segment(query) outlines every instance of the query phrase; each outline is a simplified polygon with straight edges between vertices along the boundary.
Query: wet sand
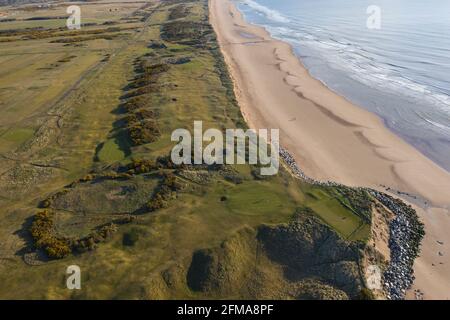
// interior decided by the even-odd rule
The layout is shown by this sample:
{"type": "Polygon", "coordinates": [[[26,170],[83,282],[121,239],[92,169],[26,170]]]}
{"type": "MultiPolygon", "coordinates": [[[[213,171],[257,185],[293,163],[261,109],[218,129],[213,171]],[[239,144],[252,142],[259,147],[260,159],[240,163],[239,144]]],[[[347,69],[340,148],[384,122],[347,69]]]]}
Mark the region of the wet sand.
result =
{"type": "Polygon", "coordinates": [[[424,223],[427,233],[423,242],[422,255],[416,260],[415,268],[416,283],[408,294],[408,298],[414,298],[413,290],[420,289],[425,299],[450,298],[450,250],[450,232],[446,232],[450,225],[450,174],[386,128],[377,116],[353,104],[330,90],[318,80],[312,78],[293,52],[289,44],[274,39],[262,28],[246,23],[240,13],[229,0],[210,0],[210,18],[235,84],[235,91],[245,118],[251,128],[280,128],[281,145],[290,152],[307,175],[318,180],[331,180],[353,186],[366,186],[385,191],[388,186],[395,195],[397,190],[405,193],[402,198],[414,205],[424,223]]]}

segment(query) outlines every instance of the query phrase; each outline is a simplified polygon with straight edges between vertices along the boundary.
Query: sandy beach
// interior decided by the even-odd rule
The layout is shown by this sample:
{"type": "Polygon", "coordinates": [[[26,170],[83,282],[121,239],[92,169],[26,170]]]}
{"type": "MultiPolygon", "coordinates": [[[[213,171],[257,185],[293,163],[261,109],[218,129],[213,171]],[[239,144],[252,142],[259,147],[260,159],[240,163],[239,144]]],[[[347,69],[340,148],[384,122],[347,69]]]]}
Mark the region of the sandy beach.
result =
{"type": "Polygon", "coordinates": [[[349,102],[312,77],[294,54],[289,44],[274,39],[262,28],[246,23],[238,10],[229,0],[210,0],[210,18],[235,84],[235,91],[243,113],[251,128],[280,128],[281,145],[290,152],[307,175],[318,180],[331,180],[353,186],[367,186],[383,191],[389,188],[394,195],[401,190],[403,199],[414,206],[425,225],[426,234],[422,247],[422,253],[415,263],[415,285],[408,293],[407,298],[414,298],[414,290],[421,290],[424,299],[449,299],[450,267],[450,233],[446,230],[450,224],[450,174],[386,128],[377,116],[349,102]]]}

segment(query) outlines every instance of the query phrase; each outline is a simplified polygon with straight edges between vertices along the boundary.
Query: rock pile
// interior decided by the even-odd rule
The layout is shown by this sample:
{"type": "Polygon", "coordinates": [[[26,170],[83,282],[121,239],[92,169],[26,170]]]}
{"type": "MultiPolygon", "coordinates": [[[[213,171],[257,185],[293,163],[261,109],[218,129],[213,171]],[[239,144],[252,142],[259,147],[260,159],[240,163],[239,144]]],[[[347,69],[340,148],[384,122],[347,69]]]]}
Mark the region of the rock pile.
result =
{"type": "Polygon", "coordinates": [[[422,292],[418,289],[416,290],[414,290],[415,299],[418,300],[423,300],[424,298],[424,293],[422,292]]]}
{"type": "Polygon", "coordinates": [[[330,181],[322,181],[316,180],[306,175],[298,166],[295,160],[291,154],[285,149],[281,147],[280,148],[280,156],[285,162],[289,167],[293,173],[295,175],[299,178],[307,182],[314,184],[329,186],[339,186],[340,184],[330,181]]]}
{"type": "Polygon", "coordinates": [[[413,264],[420,251],[419,247],[424,234],[423,224],[418,219],[416,212],[412,207],[405,204],[400,200],[394,198],[388,195],[374,190],[370,190],[371,195],[379,201],[396,215],[390,224],[390,231],[389,246],[391,255],[391,259],[387,269],[384,273],[384,284],[388,299],[397,300],[404,299],[406,290],[410,288],[414,280],[413,271],[413,264]]]}

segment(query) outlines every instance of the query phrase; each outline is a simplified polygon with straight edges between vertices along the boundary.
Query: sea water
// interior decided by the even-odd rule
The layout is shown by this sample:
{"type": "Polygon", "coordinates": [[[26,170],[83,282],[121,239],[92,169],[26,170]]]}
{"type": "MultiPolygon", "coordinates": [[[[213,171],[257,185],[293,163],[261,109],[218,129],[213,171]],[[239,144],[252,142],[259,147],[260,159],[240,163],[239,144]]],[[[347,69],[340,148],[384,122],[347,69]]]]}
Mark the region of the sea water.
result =
{"type": "Polygon", "coordinates": [[[234,0],[248,22],[263,26],[276,38],[289,42],[302,62],[312,75],[330,88],[356,104],[380,116],[388,127],[443,168],[450,172],[450,0],[244,0],[234,0]]]}

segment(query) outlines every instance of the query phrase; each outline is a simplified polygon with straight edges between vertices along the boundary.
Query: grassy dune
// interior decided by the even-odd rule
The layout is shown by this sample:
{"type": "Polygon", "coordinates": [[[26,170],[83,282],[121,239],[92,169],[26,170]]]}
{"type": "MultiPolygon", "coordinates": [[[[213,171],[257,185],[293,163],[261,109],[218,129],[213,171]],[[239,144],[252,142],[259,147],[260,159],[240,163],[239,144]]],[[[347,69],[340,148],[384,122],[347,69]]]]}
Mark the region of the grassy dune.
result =
{"type": "MultiPolygon", "coordinates": [[[[6,190],[0,199],[0,298],[115,298],[138,299],[185,298],[330,298],[357,298],[365,285],[360,264],[370,232],[370,212],[363,206],[371,202],[367,194],[350,195],[348,190],[312,185],[295,178],[283,167],[277,176],[261,179],[254,174],[255,166],[243,165],[219,167],[175,167],[161,160],[174,147],[169,135],[176,128],[192,128],[194,120],[202,120],[204,128],[245,128],[226,68],[207,18],[207,0],[172,1],[152,2],[138,10],[143,20],[130,36],[119,39],[86,41],[86,47],[66,47],[62,44],[49,44],[50,39],[19,41],[23,46],[40,45],[62,53],[44,54],[44,59],[18,52],[13,54],[35,60],[33,65],[22,65],[22,75],[32,77],[23,97],[8,96],[5,78],[0,78],[0,92],[7,102],[0,106],[10,113],[0,124],[0,149],[2,166],[0,190],[6,190]],[[51,236],[65,241],[71,248],[71,253],[62,259],[49,259],[45,254],[45,247],[38,249],[29,231],[36,213],[42,211],[38,205],[53,213],[51,236]],[[70,291],[65,288],[65,269],[72,264],[80,265],[82,272],[82,290],[70,291]],[[65,79],[54,85],[31,90],[37,79],[65,79]],[[55,67],[43,68],[69,55],[77,56],[55,67]],[[115,232],[99,236],[99,231],[105,225],[114,227],[115,232]],[[131,102],[140,101],[137,109],[131,110],[131,102]],[[151,127],[153,138],[145,135],[151,127]]],[[[17,78],[9,85],[20,85],[24,79],[17,78]]],[[[0,56],[0,64],[8,64],[6,58],[0,56]]]]}

